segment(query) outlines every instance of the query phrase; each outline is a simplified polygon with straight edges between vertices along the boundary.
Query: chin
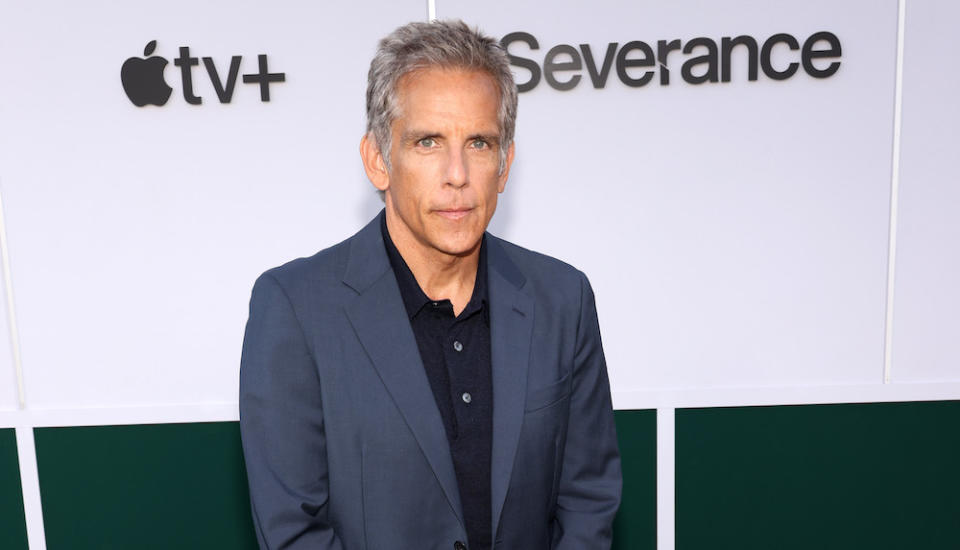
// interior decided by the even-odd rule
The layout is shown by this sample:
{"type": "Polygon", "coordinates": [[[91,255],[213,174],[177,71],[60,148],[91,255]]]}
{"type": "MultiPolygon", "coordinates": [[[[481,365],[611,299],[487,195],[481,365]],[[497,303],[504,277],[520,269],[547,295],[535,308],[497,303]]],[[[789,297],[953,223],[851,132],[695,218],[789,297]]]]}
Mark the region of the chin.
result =
{"type": "Polygon", "coordinates": [[[479,243],[482,237],[482,232],[475,236],[454,238],[448,239],[441,239],[436,242],[436,248],[446,254],[456,256],[464,256],[470,254],[479,243]]]}

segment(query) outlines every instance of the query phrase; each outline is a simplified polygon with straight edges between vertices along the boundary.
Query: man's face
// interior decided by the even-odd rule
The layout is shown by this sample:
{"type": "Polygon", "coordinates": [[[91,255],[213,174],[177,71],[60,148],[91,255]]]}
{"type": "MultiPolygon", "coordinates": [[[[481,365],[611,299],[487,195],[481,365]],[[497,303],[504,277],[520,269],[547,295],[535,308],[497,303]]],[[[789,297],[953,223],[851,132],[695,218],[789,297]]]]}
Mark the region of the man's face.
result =
{"type": "Polygon", "coordinates": [[[398,86],[398,116],[392,125],[391,168],[385,178],[386,188],[374,181],[376,186],[384,190],[391,232],[395,240],[414,244],[428,255],[437,252],[450,256],[463,256],[475,250],[496,208],[498,194],[504,190],[512,155],[511,146],[506,168],[499,174],[500,144],[498,117],[499,92],[494,79],[486,72],[431,68],[413,72],[403,77],[398,86]]]}

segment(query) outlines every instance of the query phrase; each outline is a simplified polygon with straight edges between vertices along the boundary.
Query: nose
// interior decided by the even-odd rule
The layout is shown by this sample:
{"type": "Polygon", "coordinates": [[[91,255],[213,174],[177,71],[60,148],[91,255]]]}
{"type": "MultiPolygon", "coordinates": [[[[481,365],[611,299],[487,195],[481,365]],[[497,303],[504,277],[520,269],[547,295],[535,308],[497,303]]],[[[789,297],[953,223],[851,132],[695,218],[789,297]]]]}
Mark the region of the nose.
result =
{"type": "Polygon", "coordinates": [[[469,173],[466,156],[463,150],[455,147],[449,149],[445,178],[446,184],[458,189],[465,187],[469,181],[469,173]]]}

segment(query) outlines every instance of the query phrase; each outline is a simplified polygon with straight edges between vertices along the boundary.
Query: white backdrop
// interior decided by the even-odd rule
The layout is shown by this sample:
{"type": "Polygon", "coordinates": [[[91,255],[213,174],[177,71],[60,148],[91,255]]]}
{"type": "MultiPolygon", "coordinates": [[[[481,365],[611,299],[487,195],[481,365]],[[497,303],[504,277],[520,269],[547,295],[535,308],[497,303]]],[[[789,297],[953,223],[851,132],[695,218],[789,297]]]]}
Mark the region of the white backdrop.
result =
{"type": "Polygon", "coordinates": [[[960,48],[960,35],[956,31],[956,22],[960,20],[960,7],[954,1],[911,3],[907,11],[903,95],[903,148],[901,176],[893,356],[894,360],[893,380],[900,382],[939,382],[960,379],[960,228],[960,167],[956,158],[960,152],[960,76],[953,67],[955,54],[960,48]]]}
{"type": "MultiPolygon", "coordinates": [[[[552,5],[548,19],[539,3],[498,2],[493,6],[447,0],[440,3],[439,16],[464,17],[499,35],[523,29],[542,43],[538,52],[518,47],[523,56],[540,60],[552,45],[586,43],[601,54],[609,42],[672,40],[749,34],[761,40],[784,31],[802,39],[820,30],[837,34],[843,46],[842,68],[832,78],[816,80],[801,72],[787,81],[746,81],[745,55],[735,56],[731,83],[692,85],[680,81],[679,52],[671,54],[671,85],[629,88],[614,78],[600,91],[585,83],[566,93],[542,84],[521,98],[517,165],[511,181],[508,215],[496,221],[508,237],[568,260],[585,270],[594,283],[612,379],[616,389],[631,389],[881,382],[882,376],[885,285],[896,34],[896,2],[885,1],[781,3],[775,7],[740,1],[737,8],[701,2],[659,3],[563,3],[552,5]]],[[[781,68],[800,55],[780,47],[774,65],[781,68]]]]}
{"type": "MultiPolygon", "coordinates": [[[[424,1],[344,4],[175,1],[149,13],[123,3],[47,1],[6,3],[0,9],[0,61],[11,85],[0,87],[0,176],[29,409],[235,403],[240,346],[250,288],[259,272],[295,257],[311,254],[352,234],[382,206],[363,175],[356,147],[362,132],[366,70],[378,38],[405,21],[427,18],[424,1]],[[213,59],[223,76],[232,56],[242,56],[240,74],[256,72],[256,55],[267,53],[271,71],[286,73],[286,82],[270,85],[271,102],[260,102],[256,86],[238,83],[231,104],[220,104],[202,64],[191,73],[202,105],[187,105],[174,59],[180,46],[213,59]],[[173,94],[165,107],[134,107],[120,86],[120,66],[155,39],[173,94]]],[[[897,48],[897,1],[687,2],[485,3],[438,0],[439,17],[462,17],[497,37],[520,30],[538,38],[538,51],[516,42],[510,52],[543,63],[545,53],[556,44],[589,44],[601,59],[607,44],[723,36],[791,34],[801,42],[819,30],[834,33],[843,45],[839,72],[820,80],[800,70],[790,79],[747,81],[745,52],[734,53],[732,82],[694,85],[681,80],[682,51],[670,53],[671,85],[625,86],[613,67],[604,89],[593,89],[586,71],[575,90],[560,92],[544,83],[521,95],[516,164],[491,230],[517,243],[564,259],[588,273],[595,288],[615,395],[639,391],[665,396],[730,388],[863,387],[883,383],[897,48]]],[[[941,4],[926,2],[908,11],[902,190],[894,381],[960,381],[955,344],[958,274],[956,168],[949,161],[959,142],[951,130],[958,82],[943,63],[957,43],[941,4]]],[[[8,339],[1,343],[0,410],[15,404],[8,339]]],[[[778,69],[801,58],[781,45],[772,51],[778,69]]]]}
{"type": "Polygon", "coordinates": [[[0,335],[0,411],[14,411],[17,407],[16,374],[11,343],[8,319],[8,306],[5,291],[0,298],[0,330],[4,331],[0,335]]]}
{"type": "Polygon", "coordinates": [[[0,133],[0,164],[29,406],[39,408],[235,401],[241,338],[252,281],[266,268],[339,242],[379,210],[380,204],[363,175],[356,150],[363,130],[366,69],[379,38],[401,22],[425,16],[421,1],[385,2],[371,19],[369,5],[267,4],[260,2],[172,2],[148,13],[132,4],[55,1],[6,3],[0,22],[0,64],[26,84],[0,90],[4,124],[0,133]],[[240,73],[256,72],[257,54],[267,54],[271,70],[286,72],[286,82],[271,86],[271,102],[261,103],[257,87],[238,83],[232,103],[220,105],[202,65],[193,70],[194,87],[205,103],[189,106],[180,94],[180,69],[172,64],[179,46],[190,46],[192,55],[213,57],[223,77],[232,55],[243,55],[240,73]],[[137,108],[126,98],[119,79],[122,63],[156,38],[158,54],[170,60],[164,75],[175,91],[166,106],[137,108]]]}

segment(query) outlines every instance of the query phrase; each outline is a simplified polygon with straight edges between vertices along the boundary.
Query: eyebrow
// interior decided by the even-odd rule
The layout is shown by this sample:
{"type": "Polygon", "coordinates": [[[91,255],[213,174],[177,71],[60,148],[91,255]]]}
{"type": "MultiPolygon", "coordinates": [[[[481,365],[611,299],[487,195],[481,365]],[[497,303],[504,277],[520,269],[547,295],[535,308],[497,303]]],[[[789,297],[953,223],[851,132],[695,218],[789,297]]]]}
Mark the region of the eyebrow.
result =
{"type": "Polygon", "coordinates": [[[436,138],[441,137],[440,133],[428,131],[413,130],[402,133],[401,137],[401,142],[405,143],[416,142],[425,138],[436,138]]]}
{"type": "Polygon", "coordinates": [[[468,137],[468,141],[472,141],[478,139],[484,140],[491,144],[496,145],[500,145],[500,138],[499,134],[474,134],[468,137]]]}

